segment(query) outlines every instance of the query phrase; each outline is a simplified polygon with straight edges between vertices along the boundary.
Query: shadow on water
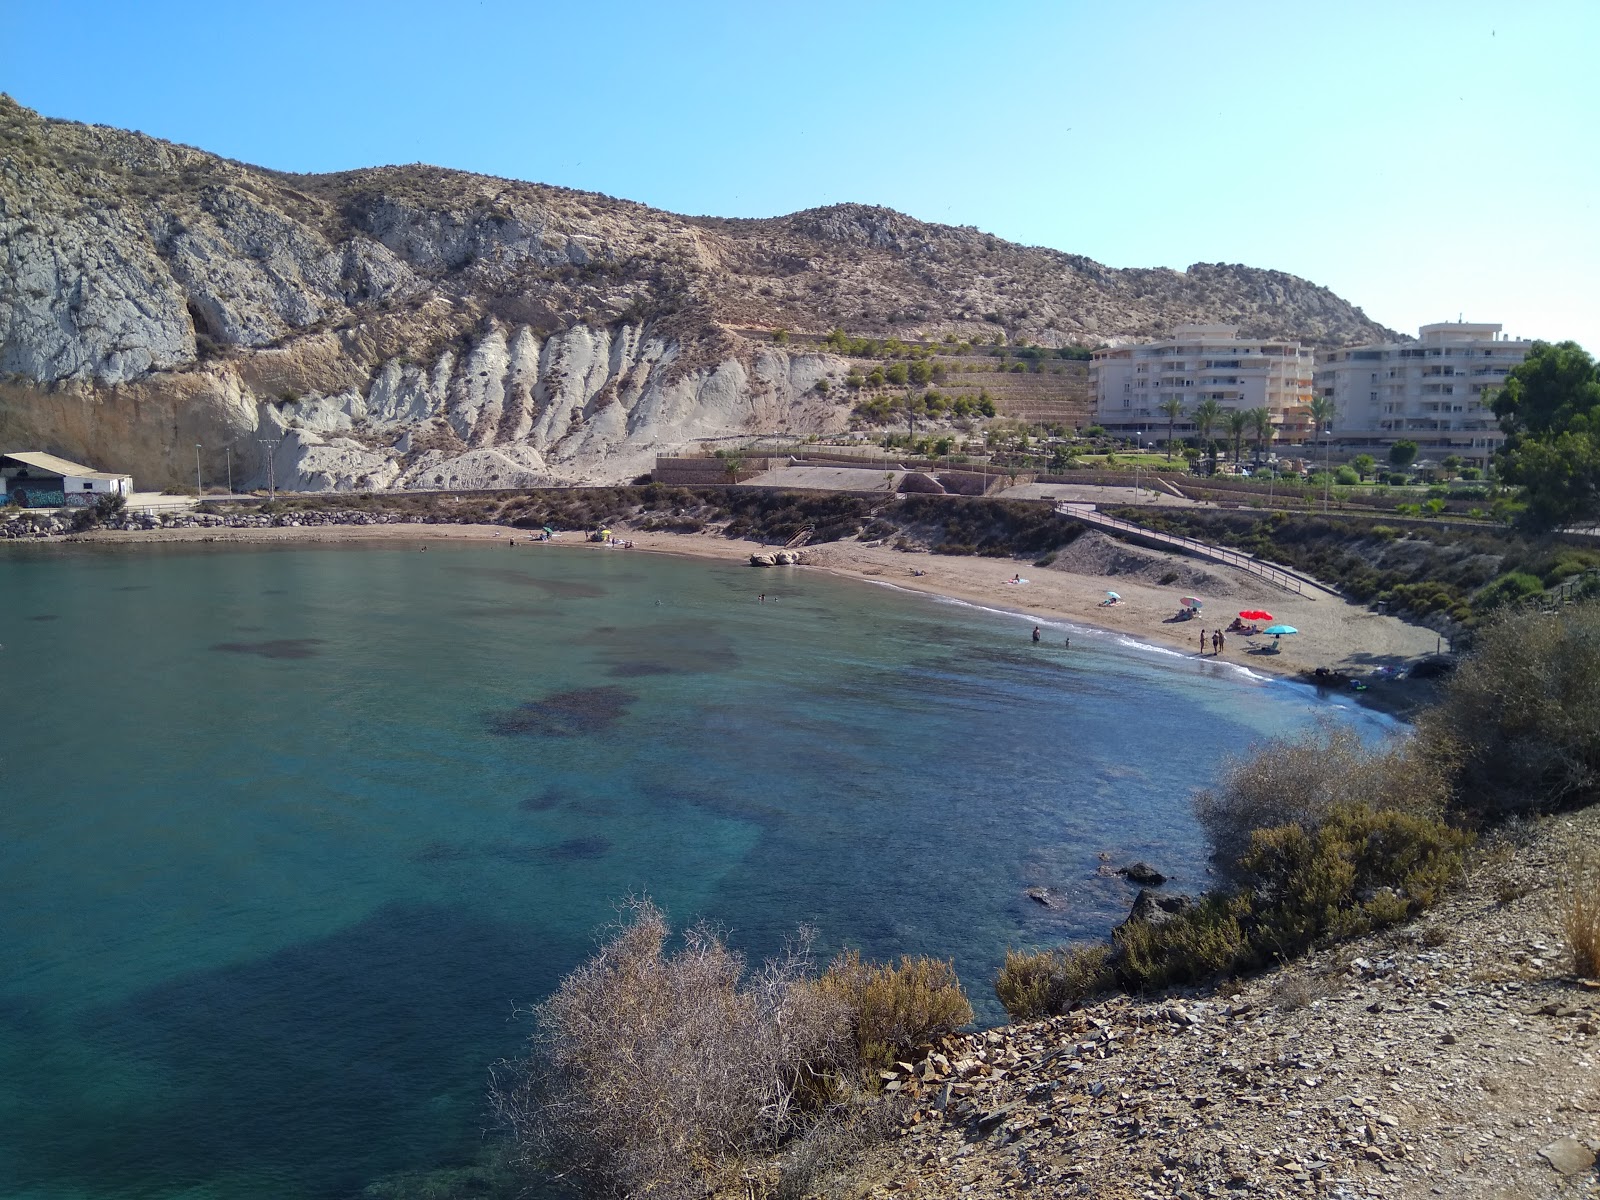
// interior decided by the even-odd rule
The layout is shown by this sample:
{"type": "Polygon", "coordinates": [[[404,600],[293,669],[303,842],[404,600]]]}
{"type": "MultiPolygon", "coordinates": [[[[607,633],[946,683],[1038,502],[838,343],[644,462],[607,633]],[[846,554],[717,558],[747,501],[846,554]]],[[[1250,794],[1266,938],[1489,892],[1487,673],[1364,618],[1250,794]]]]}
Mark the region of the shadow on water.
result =
{"type": "Polygon", "coordinates": [[[15,1145],[14,1184],[60,1187],[73,1181],[86,1194],[109,1197],[168,1195],[215,1178],[224,1193],[238,1195],[240,1179],[261,1181],[252,1194],[326,1198],[356,1196],[370,1179],[426,1161],[465,1160],[479,1143],[486,1066],[527,1032],[507,1021],[510,1003],[537,999],[554,987],[564,966],[582,958],[588,947],[543,935],[536,946],[516,927],[444,906],[392,904],[340,932],[250,962],[162,984],[80,1017],[82,1041],[108,1065],[107,1078],[130,1054],[137,1058],[138,1077],[159,1087],[157,1094],[108,1095],[79,1087],[53,1095],[47,1086],[7,1133],[15,1145]]]}
{"type": "Polygon", "coordinates": [[[607,589],[594,584],[573,581],[542,578],[509,568],[486,568],[472,567],[459,570],[459,574],[522,586],[538,588],[554,596],[565,598],[598,598],[607,595],[607,589]]]}
{"type": "Polygon", "coordinates": [[[490,732],[502,736],[577,737],[603,733],[621,719],[638,696],[618,686],[605,686],[572,689],[552,694],[540,700],[527,702],[511,710],[488,716],[485,723],[490,732]]]}
{"type": "Polygon", "coordinates": [[[621,678],[632,678],[664,675],[680,673],[680,669],[660,662],[630,660],[615,663],[607,669],[607,674],[612,677],[621,678]]]}
{"type": "Polygon", "coordinates": [[[211,650],[251,655],[272,659],[307,659],[322,653],[314,648],[323,644],[323,639],[314,638],[268,640],[257,642],[229,642],[213,644],[211,650]]]}
{"type": "Polygon", "coordinates": [[[37,622],[47,622],[54,621],[59,619],[59,614],[36,614],[28,617],[27,620],[37,622]]]}
{"type": "Polygon", "coordinates": [[[650,669],[640,674],[659,674],[668,672],[701,673],[725,671],[737,666],[741,661],[730,636],[704,622],[683,620],[627,626],[601,625],[580,639],[582,644],[596,647],[603,658],[612,663],[607,673],[620,674],[634,664],[649,663],[650,669]]]}
{"type": "Polygon", "coordinates": [[[537,795],[526,797],[518,803],[519,810],[526,812],[539,812],[553,810],[569,800],[569,796],[558,788],[548,788],[537,795]]]}
{"type": "Polygon", "coordinates": [[[612,843],[598,834],[569,838],[551,845],[501,844],[477,846],[439,841],[432,842],[412,855],[412,861],[421,864],[433,864],[493,860],[515,864],[572,862],[598,859],[610,854],[612,843]]]}

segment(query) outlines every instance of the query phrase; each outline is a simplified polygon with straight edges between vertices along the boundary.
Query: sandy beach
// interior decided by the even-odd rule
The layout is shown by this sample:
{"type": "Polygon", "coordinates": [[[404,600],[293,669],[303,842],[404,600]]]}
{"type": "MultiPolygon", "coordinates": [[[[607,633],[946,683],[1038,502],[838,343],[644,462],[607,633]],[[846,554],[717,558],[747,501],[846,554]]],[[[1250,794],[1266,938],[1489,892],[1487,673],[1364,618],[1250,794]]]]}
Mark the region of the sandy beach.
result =
{"type": "MultiPolygon", "coordinates": [[[[816,570],[1016,613],[1039,622],[1042,636],[1054,641],[1070,636],[1070,625],[1094,627],[1201,656],[1200,634],[1227,625],[1240,610],[1261,609],[1301,632],[1281,639],[1227,635],[1222,657],[1266,675],[1296,677],[1320,667],[1365,678],[1371,688],[1360,697],[1377,707],[1402,710],[1421,697],[1386,676],[1442,647],[1435,632],[1327,594],[1294,595],[1227,566],[1128,546],[1091,532],[1064,549],[1048,567],[1033,566],[1021,559],[947,556],[849,540],[806,547],[802,567],[750,568],[752,592],[781,592],[785,575],[795,570],[816,570]],[[1184,595],[1203,600],[1202,618],[1176,621],[1184,595]],[[1104,606],[1108,590],[1120,593],[1120,603],[1104,606]]],[[[183,529],[131,533],[100,531],[70,539],[90,543],[191,542],[235,543],[397,541],[421,544],[431,541],[503,542],[516,553],[666,553],[741,563],[774,547],[716,535],[630,531],[619,525],[616,532],[634,543],[630,551],[585,541],[579,532],[565,532],[544,544],[516,530],[496,525],[390,525],[183,529]]]]}

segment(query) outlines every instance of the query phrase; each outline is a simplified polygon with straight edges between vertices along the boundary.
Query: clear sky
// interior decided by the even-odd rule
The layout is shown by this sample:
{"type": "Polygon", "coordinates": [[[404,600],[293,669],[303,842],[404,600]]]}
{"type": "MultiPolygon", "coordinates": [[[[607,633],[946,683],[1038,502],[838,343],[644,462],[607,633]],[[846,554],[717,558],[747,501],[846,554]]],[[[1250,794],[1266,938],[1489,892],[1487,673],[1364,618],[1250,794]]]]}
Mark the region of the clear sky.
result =
{"type": "Polygon", "coordinates": [[[13,0],[0,6],[0,89],[45,115],[123,126],[272,168],[307,172],[415,161],[594,190],[683,213],[762,217],[840,201],[874,203],[1123,266],[1225,261],[1286,270],[1323,284],[1402,332],[1434,320],[1502,321],[1511,335],[1574,339],[1600,353],[1600,75],[1600,1],[1572,0],[1209,3],[1199,0],[926,3],[549,3],[543,0],[225,3],[13,0]]]}

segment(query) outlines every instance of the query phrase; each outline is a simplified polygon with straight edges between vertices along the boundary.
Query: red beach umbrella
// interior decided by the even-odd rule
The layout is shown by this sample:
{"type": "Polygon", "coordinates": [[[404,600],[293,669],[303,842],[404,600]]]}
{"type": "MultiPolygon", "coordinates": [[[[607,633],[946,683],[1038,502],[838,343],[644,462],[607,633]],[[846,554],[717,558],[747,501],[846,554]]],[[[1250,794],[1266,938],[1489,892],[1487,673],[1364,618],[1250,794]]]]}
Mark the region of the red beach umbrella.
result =
{"type": "Polygon", "coordinates": [[[1242,611],[1238,614],[1241,619],[1253,621],[1271,621],[1275,619],[1271,613],[1263,610],[1249,610],[1242,611]]]}

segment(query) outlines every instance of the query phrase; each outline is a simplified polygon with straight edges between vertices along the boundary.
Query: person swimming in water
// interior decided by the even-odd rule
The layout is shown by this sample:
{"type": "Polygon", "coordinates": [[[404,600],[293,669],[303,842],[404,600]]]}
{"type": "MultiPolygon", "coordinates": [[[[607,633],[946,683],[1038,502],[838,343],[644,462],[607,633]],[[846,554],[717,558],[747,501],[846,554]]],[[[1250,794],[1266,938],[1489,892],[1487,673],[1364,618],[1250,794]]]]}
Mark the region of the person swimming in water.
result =
{"type": "Polygon", "coordinates": [[[1041,627],[1035,626],[1032,632],[1032,640],[1035,644],[1041,641],[1041,627]]]}

